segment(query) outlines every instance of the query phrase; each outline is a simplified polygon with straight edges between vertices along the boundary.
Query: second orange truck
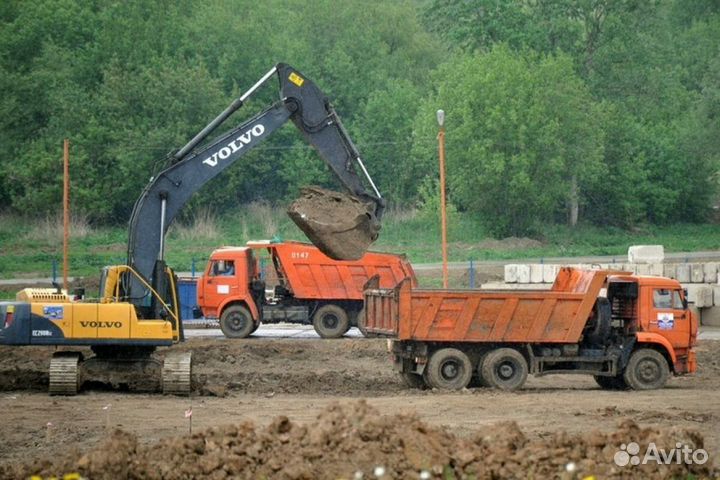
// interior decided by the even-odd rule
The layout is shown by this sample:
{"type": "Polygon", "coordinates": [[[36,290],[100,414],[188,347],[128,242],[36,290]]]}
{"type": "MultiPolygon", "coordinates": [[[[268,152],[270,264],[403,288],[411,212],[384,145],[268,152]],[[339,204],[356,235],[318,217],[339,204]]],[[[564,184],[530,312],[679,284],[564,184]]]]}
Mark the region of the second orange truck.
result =
{"type": "Polygon", "coordinates": [[[410,386],[460,390],[473,384],[508,390],[521,388],[529,374],[571,373],[592,375],[602,389],[653,389],[663,387],[671,374],[680,375],[695,372],[696,365],[695,347],[698,329],[698,318],[688,306],[684,289],[675,279],[647,276],[636,276],[625,272],[563,268],[549,291],[432,290],[415,288],[408,282],[402,282],[395,288],[382,288],[375,279],[370,281],[365,292],[365,324],[367,332],[392,338],[392,353],[395,366],[410,386]]]}

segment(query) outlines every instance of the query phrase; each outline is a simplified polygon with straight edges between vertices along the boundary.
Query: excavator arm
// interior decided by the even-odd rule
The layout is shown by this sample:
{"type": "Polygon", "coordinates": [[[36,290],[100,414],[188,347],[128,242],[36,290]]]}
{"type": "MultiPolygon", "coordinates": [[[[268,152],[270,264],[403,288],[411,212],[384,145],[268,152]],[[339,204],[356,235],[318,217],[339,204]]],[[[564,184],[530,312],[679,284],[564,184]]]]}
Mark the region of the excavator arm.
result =
{"type": "MultiPolygon", "coordinates": [[[[359,202],[361,214],[335,226],[337,219],[327,220],[322,217],[322,212],[314,217],[299,210],[291,211],[290,216],[317,246],[330,257],[338,259],[356,256],[357,248],[352,252],[342,248],[350,237],[365,250],[377,237],[385,203],[367,172],[357,149],[350,139],[338,116],[326,97],[313,82],[288,65],[278,64],[201,131],[186,145],[173,155],[172,165],[152,178],[135,204],[130,221],[128,251],[128,265],[163,297],[167,284],[164,259],[164,237],[173,220],[192,195],[204,185],[269,136],[290,119],[309,143],[313,145],[354,201],[359,202]],[[250,95],[275,75],[279,78],[281,98],[278,102],[196,151],[196,147],[233,113],[241,107],[250,95]],[[373,191],[367,191],[355,170],[355,164],[359,165],[373,191]]],[[[150,318],[158,318],[162,308],[153,300],[147,306],[148,289],[136,278],[131,276],[126,279],[124,288],[127,298],[138,307],[149,308],[150,318]]],[[[341,201],[342,197],[334,197],[331,201],[341,201]]]]}

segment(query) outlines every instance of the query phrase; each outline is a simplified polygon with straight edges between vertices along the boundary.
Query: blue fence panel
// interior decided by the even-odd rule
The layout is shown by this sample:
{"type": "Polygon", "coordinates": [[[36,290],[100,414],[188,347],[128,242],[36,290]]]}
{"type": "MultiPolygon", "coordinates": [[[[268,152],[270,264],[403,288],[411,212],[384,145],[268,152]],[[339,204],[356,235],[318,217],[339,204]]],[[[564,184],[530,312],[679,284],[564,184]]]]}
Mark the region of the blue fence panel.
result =
{"type": "Polygon", "coordinates": [[[197,305],[197,278],[180,278],[178,281],[178,286],[180,301],[182,319],[186,320],[193,319],[193,310],[197,305]]]}

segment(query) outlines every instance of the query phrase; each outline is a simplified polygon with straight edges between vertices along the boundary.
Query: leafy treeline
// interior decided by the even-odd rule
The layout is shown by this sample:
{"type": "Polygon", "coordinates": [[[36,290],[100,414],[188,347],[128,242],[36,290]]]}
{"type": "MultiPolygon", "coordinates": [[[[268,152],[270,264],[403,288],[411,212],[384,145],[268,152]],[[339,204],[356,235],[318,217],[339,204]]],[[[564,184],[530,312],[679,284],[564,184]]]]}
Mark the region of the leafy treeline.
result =
{"type": "MultiPolygon", "coordinates": [[[[623,226],[706,220],[717,191],[720,156],[720,4],[712,0],[498,0],[358,1],[314,0],[136,1],[6,0],[0,3],[0,136],[0,208],[39,216],[60,209],[63,137],[71,140],[74,207],[98,222],[126,222],[136,197],[151,175],[164,166],[168,152],[177,149],[274,64],[282,60],[302,70],[330,96],[384,194],[398,207],[433,202],[437,173],[436,109],[446,110],[449,194],[455,209],[480,218],[497,235],[532,233],[541,224],[579,221],[623,226]]],[[[314,183],[335,184],[312,150],[289,125],[230,169],[192,201],[222,212],[252,200],[284,201],[296,195],[298,186],[314,183]]],[[[270,87],[232,118],[237,124],[277,98],[270,87]]]]}

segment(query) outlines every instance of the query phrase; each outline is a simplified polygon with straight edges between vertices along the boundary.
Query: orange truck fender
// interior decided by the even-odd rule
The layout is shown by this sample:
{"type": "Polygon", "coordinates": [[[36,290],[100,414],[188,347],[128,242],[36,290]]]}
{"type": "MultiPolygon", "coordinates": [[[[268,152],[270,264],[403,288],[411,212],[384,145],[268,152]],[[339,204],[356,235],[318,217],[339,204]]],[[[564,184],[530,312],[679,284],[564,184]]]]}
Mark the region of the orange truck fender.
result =
{"type": "Polygon", "coordinates": [[[651,332],[636,332],[637,344],[648,344],[658,346],[662,348],[662,352],[668,355],[671,363],[669,367],[673,368],[677,361],[677,358],[675,350],[667,339],[661,335],[651,332]]]}
{"type": "Polygon", "coordinates": [[[259,311],[254,301],[246,301],[245,299],[239,300],[236,298],[228,298],[227,300],[220,304],[217,311],[218,313],[217,317],[221,317],[226,308],[232,305],[237,304],[243,305],[249,309],[254,321],[258,322],[260,318],[259,311]]]}

